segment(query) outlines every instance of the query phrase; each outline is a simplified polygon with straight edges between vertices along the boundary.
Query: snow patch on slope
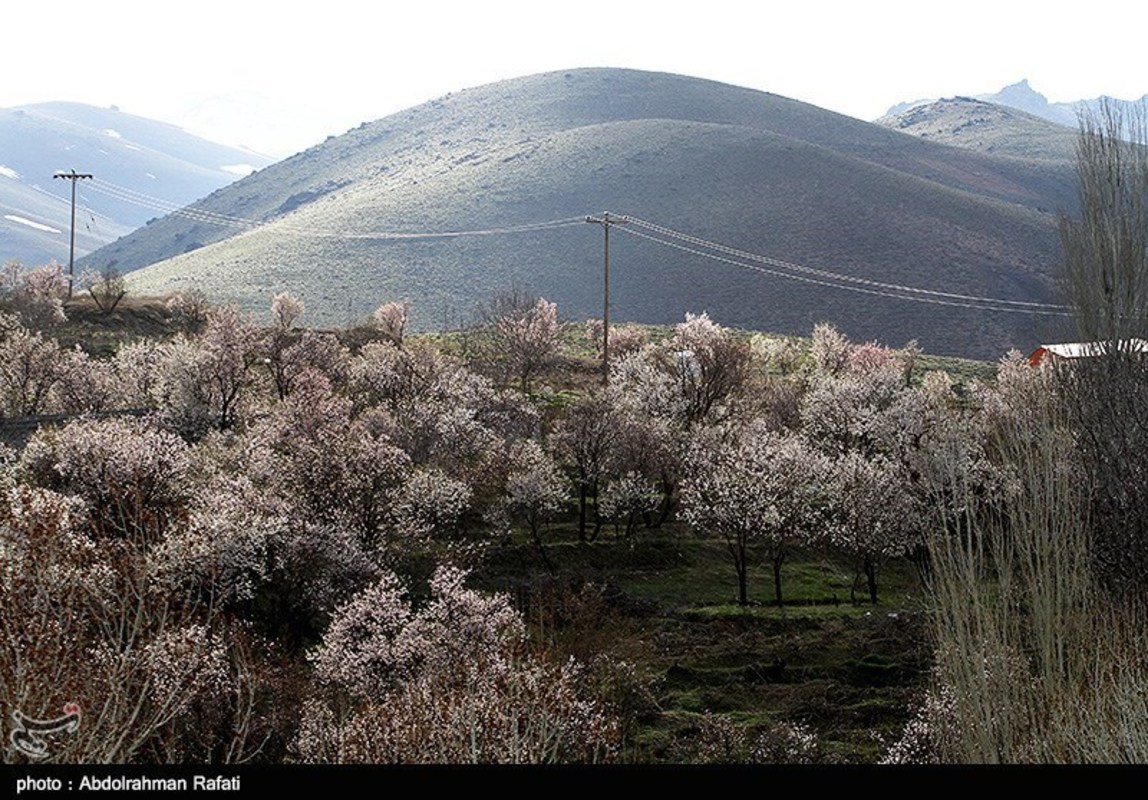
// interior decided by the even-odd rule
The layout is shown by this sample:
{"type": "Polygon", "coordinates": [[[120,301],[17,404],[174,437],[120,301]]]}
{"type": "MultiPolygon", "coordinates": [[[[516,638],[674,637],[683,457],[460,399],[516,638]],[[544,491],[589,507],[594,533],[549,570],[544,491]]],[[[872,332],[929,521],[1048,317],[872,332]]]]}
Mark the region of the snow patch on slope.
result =
{"type": "Polygon", "coordinates": [[[37,230],[58,234],[63,232],[50,226],[35,222],[26,218],[15,215],[4,215],[4,219],[33,228],[37,230]]]}

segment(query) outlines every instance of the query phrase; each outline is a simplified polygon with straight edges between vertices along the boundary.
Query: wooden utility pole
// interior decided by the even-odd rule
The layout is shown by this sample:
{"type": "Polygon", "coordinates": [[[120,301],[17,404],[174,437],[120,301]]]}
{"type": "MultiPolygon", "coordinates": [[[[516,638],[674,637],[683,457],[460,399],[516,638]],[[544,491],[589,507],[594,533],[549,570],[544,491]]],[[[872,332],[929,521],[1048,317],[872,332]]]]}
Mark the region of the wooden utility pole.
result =
{"type": "Polygon", "coordinates": [[[611,216],[609,212],[605,212],[599,217],[587,216],[585,222],[602,225],[604,233],[604,288],[602,361],[603,377],[603,384],[608,383],[609,374],[609,234],[611,225],[624,224],[627,220],[623,217],[619,218],[611,216]]]}
{"type": "Polygon", "coordinates": [[[74,278],[75,223],[76,203],[76,185],[79,180],[93,178],[92,174],[78,173],[73,169],[69,172],[58,172],[53,175],[53,179],[66,179],[72,181],[71,196],[71,221],[69,267],[69,276],[67,292],[67,297],[69,301],[72,297],[74,278]]]}

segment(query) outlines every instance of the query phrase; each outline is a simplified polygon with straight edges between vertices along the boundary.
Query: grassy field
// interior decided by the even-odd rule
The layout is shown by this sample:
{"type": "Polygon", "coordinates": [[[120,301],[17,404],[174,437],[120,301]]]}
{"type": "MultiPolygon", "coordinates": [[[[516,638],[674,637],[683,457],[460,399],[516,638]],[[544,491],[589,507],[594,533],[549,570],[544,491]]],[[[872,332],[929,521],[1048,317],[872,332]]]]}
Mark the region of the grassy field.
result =
{"type": "Polygon", "coordinates": [[[787,602],[781,609],[774,605],[769,567],[758,562],[750,574],[751,605],[736,606],[734,572],[724,545],[671,525],[641,532],[636,542],[626,542],[605,529],[597,542],[578,543],[570,530],[556,529],[546,549],[556,571],[549,575],[536,551],[526,542],[504,544],[492,550],[475,578],[484,587],[510,592],[525,611],[535,638],[558,656],[572,655],[589,663],[601,653],[632,664],[640,687],[630,692],[640,714],[628,758],[645,762],[680,762],[706,711],[724,716],[752,731],[774,720],[807,725],[819,735],[822,759],[836,763],[872,762],[898,734],[924,681],[929,655],[923,622],[921,585],[914,569],[906,563],[891,564],[883,573],[879,604],[849,601],[855,570],[818,552],[796,552],[782,570],[787,602]]]}

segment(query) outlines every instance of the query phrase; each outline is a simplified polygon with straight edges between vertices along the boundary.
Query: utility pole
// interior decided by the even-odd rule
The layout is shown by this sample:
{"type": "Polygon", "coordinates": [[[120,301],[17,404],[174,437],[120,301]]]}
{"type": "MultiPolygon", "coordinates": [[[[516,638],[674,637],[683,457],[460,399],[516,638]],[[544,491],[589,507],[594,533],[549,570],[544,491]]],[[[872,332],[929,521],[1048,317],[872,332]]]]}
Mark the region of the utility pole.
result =
{"type": "Polygon", "coordinates": [[[93,174],[78,173],[73,169],[69,172],[58,172],[53,175],[53,179],[66,179],[72,181],[71,196],[71,221],[69,267],[69,276],[67,292],[67,297],[69,301],[72,297],[74,278],[75,223],[76,201],[76,185],[79,180],[93,178],[93,174]]]}
{"type": "Polygon", "coordinates": [[[584,222],[598,224],[602,226],[604,233],[604,289],[602,370],[603,368],[603,384],[608,383],[609,375],[609,348],[608,344],[609,330],[609,238],[610,226],[627,222],[626,218],[612,218],[609,212],[604,212],[600,217],[587,216],[584,222]]]}

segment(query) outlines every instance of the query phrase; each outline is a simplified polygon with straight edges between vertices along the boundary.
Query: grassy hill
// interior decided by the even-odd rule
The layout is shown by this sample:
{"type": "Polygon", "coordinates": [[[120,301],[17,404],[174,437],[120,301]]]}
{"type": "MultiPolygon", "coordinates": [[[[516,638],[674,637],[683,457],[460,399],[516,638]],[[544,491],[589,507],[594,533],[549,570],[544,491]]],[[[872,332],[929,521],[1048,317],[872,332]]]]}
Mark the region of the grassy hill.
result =
{"type": "MultiPolygon", "coordinates": [[[[167,216],[93,254],[87,262],[144,268],[132,277],[132,290],[157,294],[198,286],[217,298],[264,310],[273,292],[288,289],[306,301],[308,324],[342,324],[365,315],[383,299],[411,300],[414,328],[442,328],[494,293],[518,284],[553,299],[568,318],[600,315],[601,228],[578,223],[589,213],[628,214],[735,248],[859,278],[970,295],[1039,301],[1050,300],[1059,257],[1054,212],[1072,204],[1072,170],[1058,160],[1022,158],[953,147],[845,117],[775,95],[676,75],[603,69],[529,76],[460,92],[363,126],[213,193],[191,208],[233,220],[223,225],[167,216]],[[443,238],[396,238],[388,233],[500,229],[551,220],[570,220],[570,225],[526,232],[443,238]]],[[[650,242],[621,225],[612,239],[612,313],[619,318],[661,324],[704,309],[725,325],[806,334],[817,321],[832,320],[850,337],[898,345],[917,337],[928,352],[994,358],[1010,346],[1024,348],[1046,335],[1041,320],[1026,315],[911,302],[767,275],[650,242]]]]}

